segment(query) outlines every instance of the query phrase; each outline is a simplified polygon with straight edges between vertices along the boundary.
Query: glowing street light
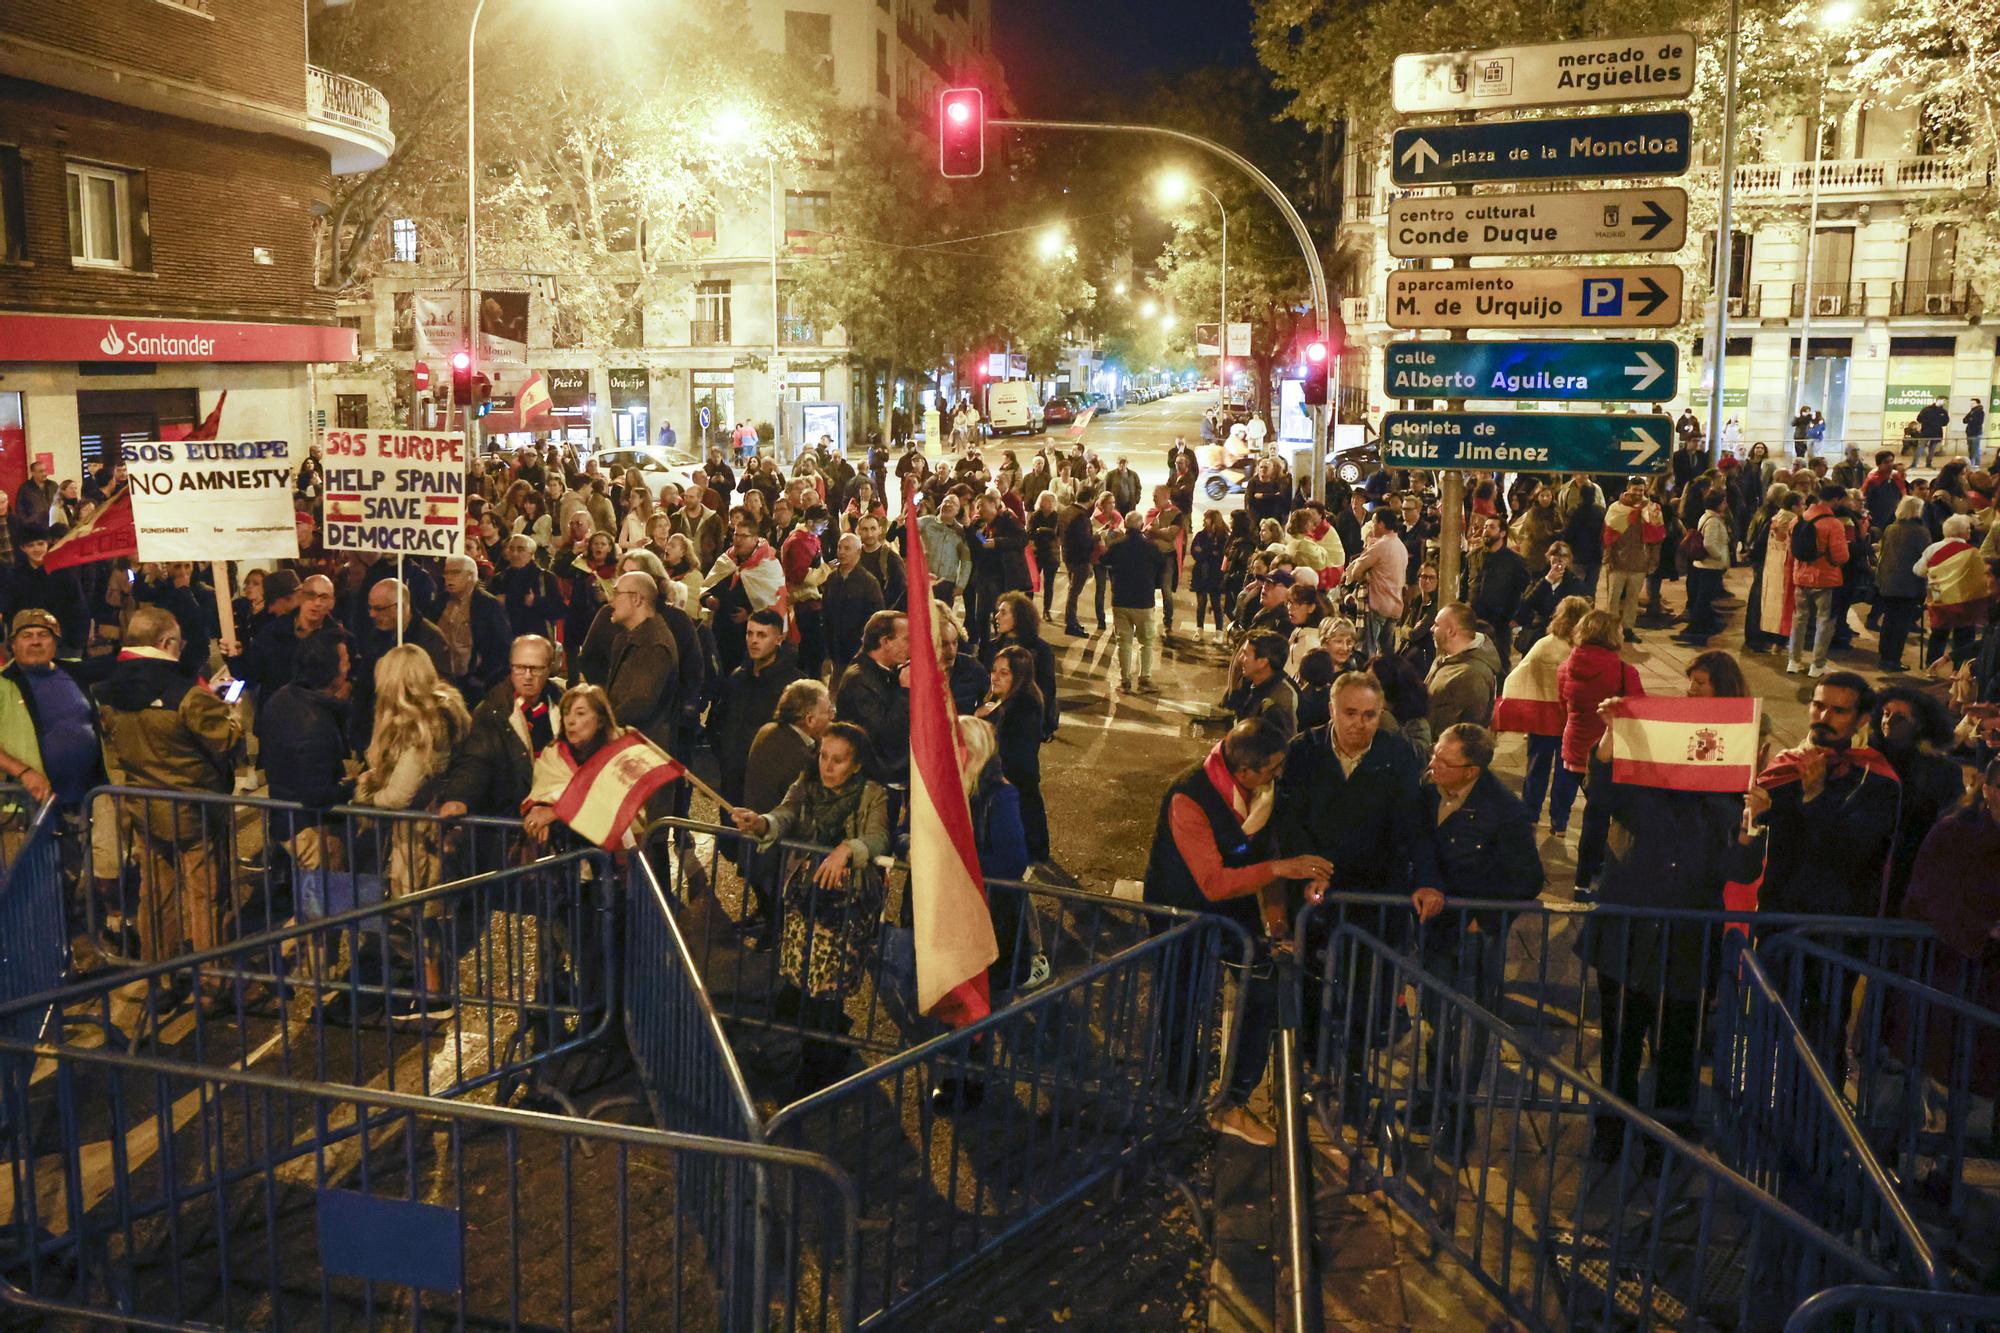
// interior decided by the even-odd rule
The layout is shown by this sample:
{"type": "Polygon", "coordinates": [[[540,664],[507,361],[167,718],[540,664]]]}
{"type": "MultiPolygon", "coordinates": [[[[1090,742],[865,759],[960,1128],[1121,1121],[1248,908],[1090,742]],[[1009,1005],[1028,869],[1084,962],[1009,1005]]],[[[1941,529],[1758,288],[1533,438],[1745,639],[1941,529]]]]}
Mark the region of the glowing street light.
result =
{"type": "Polygon", "coordinates": [[[1063,254],[1067,239],[1061,227],[1052,227],[1042,233],[1037,242],[1038,253],[1046,261],[1053,261],[1063,254]]]}
{"type": "Polygon", "coordinates": [[[1161,328],[1165,331],[1171,332],[1176,323],[1176,317],[1170,312],[1161,315],[1161,328]]]}
{"type": "Polygon", "coordinates": [[[1140,311],[1142,316],[1149,319],[1155,316],[1158,312],[1158,307],[1155,301],[1148,299],[1141,304],[1140,311]]]}
{"type": "Polygon", "coordinates": [[[1126,283],[1121,281],[1115,284],[1113,290],[1114,296],[1123,297],[1127,295],[1128,288],[1126,283]]]}

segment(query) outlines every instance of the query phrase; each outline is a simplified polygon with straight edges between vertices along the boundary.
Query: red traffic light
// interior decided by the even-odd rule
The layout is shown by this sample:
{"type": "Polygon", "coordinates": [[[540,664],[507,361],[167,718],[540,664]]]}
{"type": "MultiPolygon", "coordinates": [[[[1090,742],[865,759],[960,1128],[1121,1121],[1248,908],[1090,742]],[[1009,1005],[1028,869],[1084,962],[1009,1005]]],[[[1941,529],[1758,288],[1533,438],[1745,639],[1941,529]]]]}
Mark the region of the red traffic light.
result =
{"type": "Polygon", "coordinates": [[[451,359],[452,368],[456,372],[464,372],[470,369],[472,362],[471,354],[465,350],[458,350],[453,353],[451,359]]]}
{"type": "Polygon", "coordinates": [[[947,88],[939,93],[939,158],[941,174],[946,178],[968,178],[982,175],[984,167],[985,107],[983,90],[976,88],[947,88]]]}
{"type": "Polygon", "coordinates": [[[452,403],[464,407],[473,401],[472,355],[468,349],[457,349],[450,357],[452,385],[452,403]]]}
{"type": "Polygon", "coordinates": [[[1315,363],[1324,363],[1328,354],[1326,343],[1317,339],[1306,344],[1305,353],[1308,362],[1315,363]]]}
{"type": "Polygon", "coordinates": [[[1308,406],[1325,405],[1329,399],[1330,347],[1322,337],[1311,337],[1304,345],[1302,400],[1308,406]]]}

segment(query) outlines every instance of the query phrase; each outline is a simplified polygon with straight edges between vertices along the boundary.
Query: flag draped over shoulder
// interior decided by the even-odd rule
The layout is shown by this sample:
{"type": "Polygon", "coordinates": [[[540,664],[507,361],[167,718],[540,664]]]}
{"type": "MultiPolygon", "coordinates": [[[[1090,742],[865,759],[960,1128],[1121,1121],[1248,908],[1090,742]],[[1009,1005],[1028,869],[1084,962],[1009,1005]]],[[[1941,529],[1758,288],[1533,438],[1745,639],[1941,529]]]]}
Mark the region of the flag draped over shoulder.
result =
{"type": "MultiPolygon", "coordinates": [[[[919,1009],[959,1028],[987,1016],[991,1007],[986,969],[999,957],[977,855],[968,802],[961,780],[955,718],[937,652],[930,598],[913,595],[909,600],[911,741],[909,857],[919,1009]]],[[[909,585],[913,590],[931,587],[921,541],[909,544],[909,585]]],[[[913,502],[908,512],[908,530],[915,532],[918,516],[913,502]]]]}
{"type": "Polygon", "coordinates": [[[625,845],[634,819],[650,797],[685,774],[685,768],[637,730],[630,730],[603,746],[580,766],[566,742],[547,745],[536,759],[531,792],[524,806],[551,805],[555,816],[581,836],[600,847],[613,848],[625,845]]]}
{"type": "Polygon", "coordinates": [[[1631,697],[1624,700],[1611,726],[1613,741],[1612,777],[1618,782],[1680,791],[1738,793],[1747,790],[1757,770],[1760,701],[1754,698],[1631,697]]]}

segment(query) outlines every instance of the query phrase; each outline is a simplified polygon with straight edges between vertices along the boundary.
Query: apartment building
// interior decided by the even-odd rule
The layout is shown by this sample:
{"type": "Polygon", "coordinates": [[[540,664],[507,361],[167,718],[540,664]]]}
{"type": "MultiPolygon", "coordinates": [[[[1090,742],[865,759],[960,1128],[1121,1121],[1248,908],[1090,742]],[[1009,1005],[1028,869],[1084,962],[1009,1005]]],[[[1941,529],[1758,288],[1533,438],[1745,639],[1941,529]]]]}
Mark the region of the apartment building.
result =
{"type": "MultiPolygon", "coordinates": [[[[691,233],[699,252],[684,295],[634,311],[607,346],[568,345],[534,277],[506,281],[531,293],[527,363],[547,382],[560,428],[542,433],[599,449],[658,441],[667,425],[684,448],[705,437],[720,441],[736,421],[802,420],[779,403],[836,405],[844,434],[856,418],[861,391],[843,331],[814,322],[793,307],[787,271],[817,245],[832,203],[826,173],[810,168],[769,170],[762,187],[725,201],[691,233]]],[[[991,0],[748,0],[750,37],[826,83],[836,104],[930,125],[941,88],[970,81],[1001,93],[1005,85],[990,45],[991,0]]],[[[387,376],[361,366],[326,369],[318,398],[330,421],[357,425],[401,422],[407,372],[415,362],[410,294],[437,281],[424,278],[413,222],[390,228],[386,261],[367,290],[341,302],[342,320],[357,331],[364,352],[387,376]]],[[[511,414],[512,385],[496,385],[496,410],[483,423],[488,434],[516,435],[524,426],[511,414]]],[[[834,418],[819,410],[812,433],[834,418]]]]}
{"type": "Polygon", "coordinates": [[[115,453],[119,441],[155,438],[162,426],[198,422],[227,389],[224,430],[230,437],[311,438],[311,365],[353,359],[356,337],[336,323],[333,299],[315,288],[313,210],[327,198],[330,173],[364,171],[385,162],[395,146],[386,102],[373,87],[308,64],[304,8],[293,0],[12,0],[0,9],[0,481],[24,474],[27,459],[45,455],[62,478],[115,453]]]}
{"type": "MultiPolygon", "coordinates": [[[[1925,199],[1984,183],[1991,163],[1973,173],[1928,142],[1917,109],[1853,106],[1829,111],[1816,160],[1810,119],[1802,116],[1772,135],[1744,135],[1735,172],[1727,341],[1723,366],[1724,417],[1740,421],[1744,441],[1786,442],[1800,401],[1826,416],[1825,451],[1853,442],[1870,452],[1878,441],[1899,442],[1905,425],[1937,396],[1947,399],[1955,425],[1975,397],[1989,404],[2000,378],[1995,349],[2000,315],[1959,270],[1960,230],[1919,216],[1925,199]],[[1802,393],[1798,356],[1806,350],[1802,393]],[[1806,238],[1814,236],[1808,277],[1806,238]]],[[[1370,282],[1348,302],[1349,327],[1369,347],[1369,403],[1376,412],[1397,406],[1382,394],[1380,349],[1393,337],[1384,320],[1385,274],[1403,262],[1390,257],[1384,223],[1393,191],[1381,150],[1351,155],[1346,165],[1347,220],[1342,241],[1370,282]]],[[[1712,225],[1675,257],[1688,270],[1686,323],[1671,334],[1683,344],[1682,393],[1669,408],[1693,405],[1705,418],[1714,309],[1705,298],[1715,241],[1712,225]]],[[[1696,219],[1716,216],[1719,147],[1696,143],[1710,163],[1685,177],[1696,219]]],[[[1566,257],[1541,263],[1590,262],[1566,257]]]]}

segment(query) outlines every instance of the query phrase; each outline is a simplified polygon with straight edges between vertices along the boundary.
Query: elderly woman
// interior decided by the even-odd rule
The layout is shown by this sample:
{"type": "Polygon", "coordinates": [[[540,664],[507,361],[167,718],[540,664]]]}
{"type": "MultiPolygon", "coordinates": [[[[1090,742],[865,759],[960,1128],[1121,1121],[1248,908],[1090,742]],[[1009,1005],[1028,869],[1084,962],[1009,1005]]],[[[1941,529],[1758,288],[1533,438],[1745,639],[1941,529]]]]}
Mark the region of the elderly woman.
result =
{"type": "MultiPolygon", "coordinates": [[[[759,850],[768,851],[782,839],[829,849],[822,857],[802,853],[789,858],[779,891],[782,919],[779,967],[787,991],[780,1004],[797,995],[800,1025],[809,1031],[845,1033],[851,1025],[843,1004],[860,979],[879,933],[884,885],[869,863],[888,850],[887,798],[882,786],[864,776],[873,752],[865,732],[850,723],[831,723],[821,740],[815,769],[795,781],[778,806],[764,813],[738,808],[729,813],[738,830],[759,837],[759,850]]],[[[839,1043],[808,1039],[803,1044],[796,1094],[803,1096],[839,1078],[847,1056],[839,1043]]]]}
{"type": "Polygon", "coordinates": [[[1986,624],[1992,600],[1980,550],[1971,543],[1971,517],[1959,513],[1945,520],[1942,539],[1925,549],[1913,569],[1927,580],[1928,626],[1946,639],[1950,661],[1955,668],[1971,658],[1981,628],[1986,624]]]}

